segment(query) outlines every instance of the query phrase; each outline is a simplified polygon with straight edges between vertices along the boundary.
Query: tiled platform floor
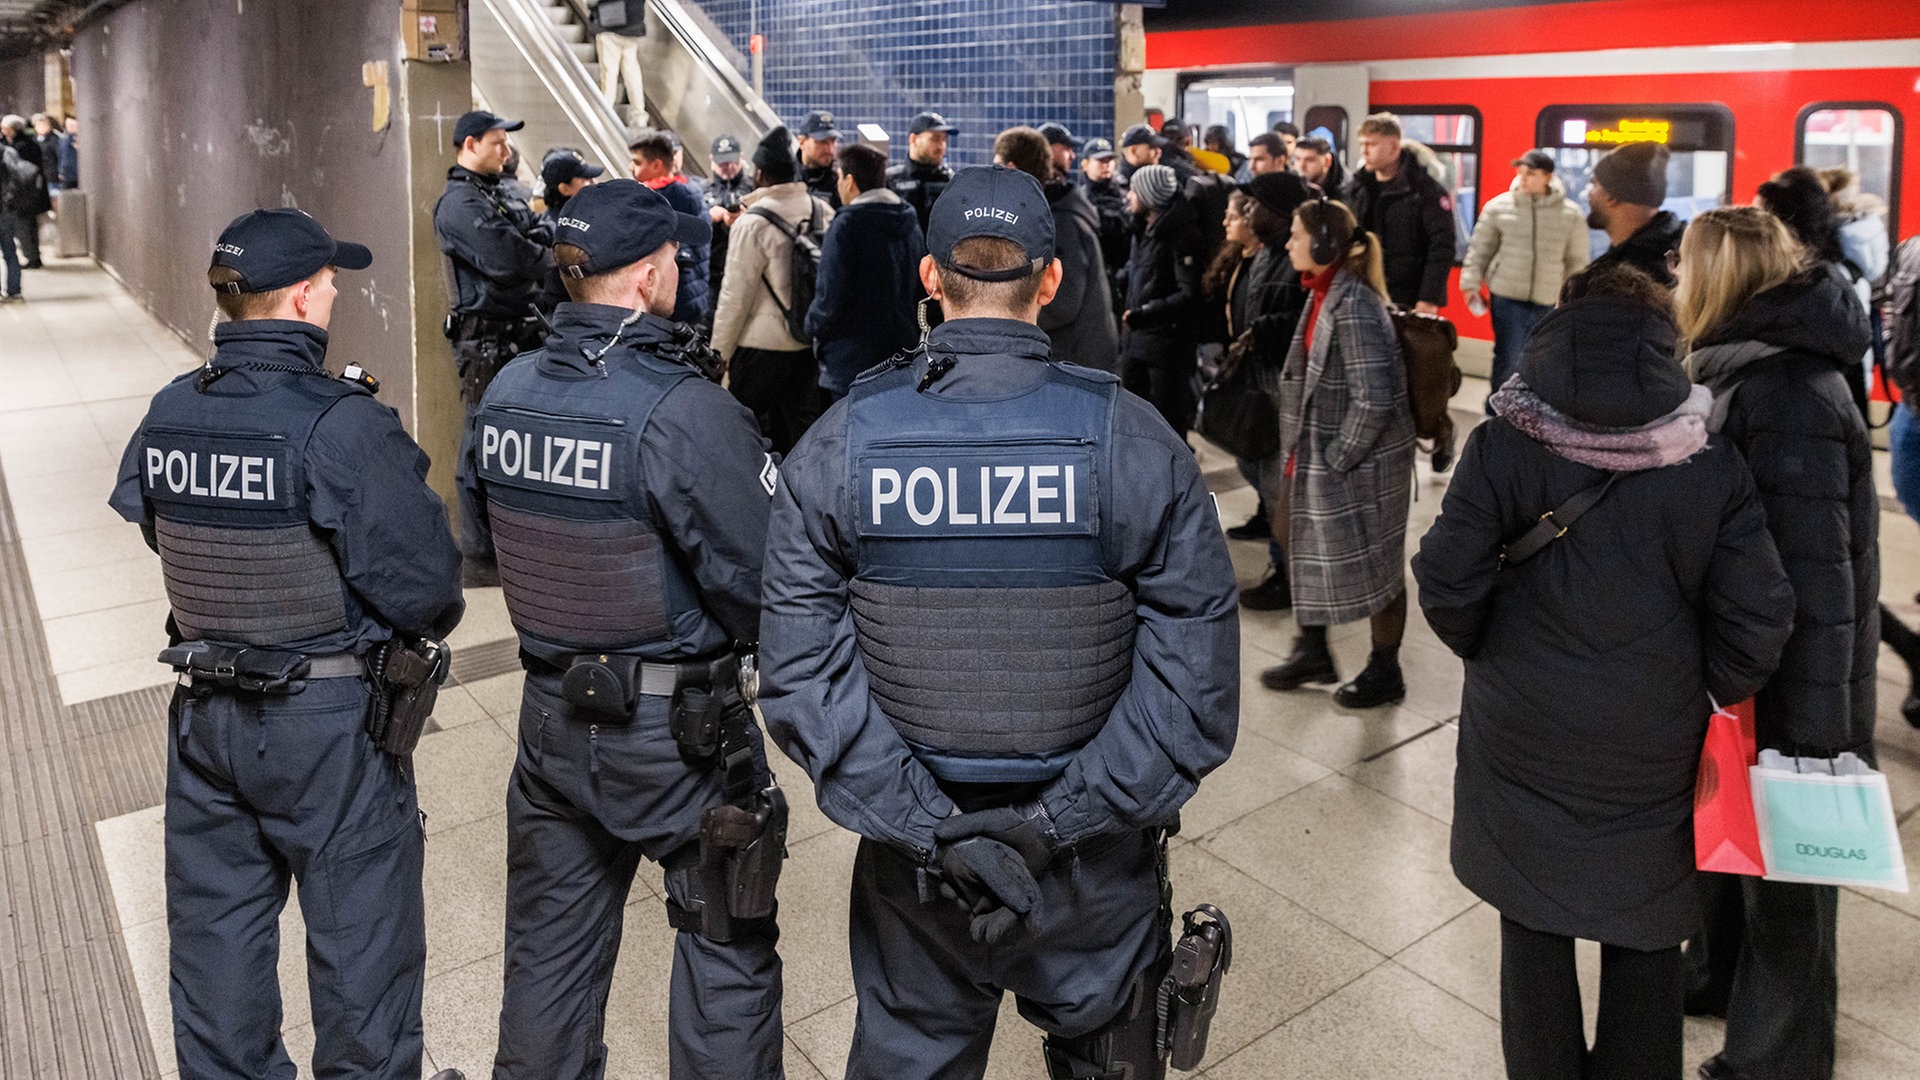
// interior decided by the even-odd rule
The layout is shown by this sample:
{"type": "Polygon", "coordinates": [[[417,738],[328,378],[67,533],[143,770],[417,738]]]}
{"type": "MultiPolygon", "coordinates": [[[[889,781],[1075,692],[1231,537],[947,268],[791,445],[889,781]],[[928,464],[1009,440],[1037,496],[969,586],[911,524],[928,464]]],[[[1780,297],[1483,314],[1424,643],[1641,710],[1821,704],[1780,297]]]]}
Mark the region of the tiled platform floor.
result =
{"type": "MultiPolygon", "coordinates": [[[[1401,707],[1362,714],[1338,710],[1323,691],[1278,696],[1259,688],[1255,675],[1286,652],[1294,627],[1285,614],[1245,615],[1243,722],[1238,750],[1189,807],[1172,862],[1177,904],[1215,901],[1233,916],[1238,948],[1203,1075],[1220,1078],[1487,1078],[1500,1076],[1496,916],[1452,880],[1445,858],[1460,667],[1415,616],[1405,654],[1412,694],[1401,707]]],[[[485,1076],[498,1006],[505,847],[504,783],[513,759],[519,677],[506,675],[450,689],[417,757],[423,806],[428,810],[429,978],[426,991],[428,1069],[455,1066],[485,1076]]],[[[797,768],[779,770],[795,804],[791,855],[782,886],[789,1076],[839,1077],[854,1016],[844,937],[852,838],[820,817],[797,768]]],[[[1860,1080],[1920,1077],[1920,896],[1849,892],[1841,916],[1841,1078],[1860,1080]]],[[[98,848],[156,1055],[158,1075],[171,1076],[158,806],[97,822],[98,848]]],[[[664,1077],[664,973],[669,943],[653,870],[637,880],[609,1015],[610,1077],[664,1077]]],[[[1897,718],[1905,673],[1890,659],[1883,668],[1882,748],[1916,881],[1920,879],[1920,736],[1897,718]]],[[[1920,529],[1892,514],[1885,516],[1886,594],[1911,622],[1920,574],[1920,529]]],[[[297,1062],[311,1045],[296,911],[283,929],[287,1036],[297,1062]]],[[[1006,1009],[988,1075],[998,1078],[1039,1076],[1036,1034],[1006,1009]]],[[[1706,1057],[1718,1045],[1719,1024],[1693,1020],[1688,1027],[1690,1061],[1706,1057]]],[[[1364,630],[1356,625],[1336,634],[1336,653],[1349,671],[1365,658],[1364,630]]],[[[1432,520],[1443,488],[1422,478],[1412,535],[1432,520]]],[[[1250,511],[1251,493],[1242,488],[1220,492],[1222,519],[1235,524],[1250,511]]],[[[1234,544],[1242,580],[1256,580],[1265,557],[1258,544],[1234,544]]],[[[95,318],[141,319],[120,297],[99,296],[95,318]]],[[[0,441],[0,463],[13,481],[12,442],[0,441]]],[[[0,309],[0,336],[7,332],[16,309],[0,309]]],[[[1225,478],[1228,464],[1210,456],[1206,467],[1225,478]]],[[[88,287],[118,294],[105,280],[88,287]]]]}

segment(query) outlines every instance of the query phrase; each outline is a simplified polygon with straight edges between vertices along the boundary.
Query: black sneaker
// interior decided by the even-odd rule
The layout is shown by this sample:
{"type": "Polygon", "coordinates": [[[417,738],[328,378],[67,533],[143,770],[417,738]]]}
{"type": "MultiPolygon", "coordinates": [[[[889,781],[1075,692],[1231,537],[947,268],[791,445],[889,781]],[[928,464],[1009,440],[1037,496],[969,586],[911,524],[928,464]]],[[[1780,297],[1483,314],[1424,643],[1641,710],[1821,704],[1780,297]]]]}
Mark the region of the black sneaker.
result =
{"type": "Polygon", "coordinates": [[[21,264],[22,269],[31,270],[35,270],[44,268],[44,264],[41,260],[28,261],[21,264]]]}
{"type": "Polygon", "coordinates": [[[1241,589],[1240,594],[1240,604],[1244,609],[1259,611],[1277,611],[1290,609],[1292,605],[1289,581],[1283,572],[1272,570],[1267,578],[1255,587],[1241,589]]]}
{"type": "Polygon", "coordinates": [[[1324,644],[1310,645],[1305,637],[1296,637],[1291,655],[1281,664],[1263,671],[1259,677],[1263,686],[1274,691],[1290,691],[1309,684],[1332,684],[1340,681],[1332,656],[1324,644]]]}
{"type": "Polygon", "coordinates": [[[1336,704],[1349,709],[1368,709],[1403,701],[1406,695],[1406,688],[1397,657],[1387,661],[1376,654],[1361,673],[1353,680],[1340,687],[1333,695],[1336,704]]]}
{"type": "Polygon", "coordinates": [[[1227,529],[1226,534],[1230,539],[1241,540],[1261,540],[1271,538],[1271,527],[1267,518],[1256,515],[1244,523],[1227,529]]]}

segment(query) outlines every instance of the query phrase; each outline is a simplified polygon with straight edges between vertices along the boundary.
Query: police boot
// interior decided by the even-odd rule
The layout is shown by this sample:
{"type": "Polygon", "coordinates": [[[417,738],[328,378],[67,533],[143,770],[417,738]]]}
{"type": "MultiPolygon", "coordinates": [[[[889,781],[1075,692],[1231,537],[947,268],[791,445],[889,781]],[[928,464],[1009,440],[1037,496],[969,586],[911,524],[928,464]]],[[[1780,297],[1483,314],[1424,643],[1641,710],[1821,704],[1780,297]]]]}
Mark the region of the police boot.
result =
{"type": "Polygon", "coordinates": [[[1333,695],[1336,704],[1349,709],[1367,709],[1402,701],[1406,695],[1406,688],[1400,666],[1397,648],[1374,648],[1367,666],[1355,679],[1340,687],[1333,695]]]}
{"type": "Polygon", "coordinates": [[[1331,684],[1339,682],[1339,676],[1328,647],[1325,627],[1303,627],[1300,635],[1295,638],[1292,652],[1282,664],[1265,670],[1260,675],[1261,684],[1270,690],[1289,691],[1310,684],[1331,684]]]}

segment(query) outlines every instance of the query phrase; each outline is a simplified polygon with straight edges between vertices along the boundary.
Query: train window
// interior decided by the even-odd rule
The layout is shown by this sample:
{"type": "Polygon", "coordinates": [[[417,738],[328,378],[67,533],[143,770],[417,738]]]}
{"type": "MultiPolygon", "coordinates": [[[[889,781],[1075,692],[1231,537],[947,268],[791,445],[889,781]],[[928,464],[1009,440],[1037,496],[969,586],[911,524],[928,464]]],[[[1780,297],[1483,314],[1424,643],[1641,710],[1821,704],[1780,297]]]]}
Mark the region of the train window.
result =
{"type": "Polygon", "coordinates": [[[1394,106],[1389,108],[1400,120],[1403,138],[1422,143],[1436,154],[1444,171],[1442,182],[1452,196],[1456,238],[1456,262],[1464,258],[1480,204],[1481,117],[1478,110],[1469,106],[1394,106]]]}
{"type": "MultiPolygon", "coordinates": [[[[1556,159],[1556,175],[1572,198],[1585,209],[1594,164],[1612,150],[1629,143],[1650,142],[1666,145],[1671,153],[1667,172],[1668,194],[1662,208],[1685,220],[1707,209],[1725,205],[1731,201],[1734,124],[1732,113],[1724,105],[1704,104],[1551,106],[1537,114],[1536,144],[1556,159]]],[[[1596,257],[1610,245],[1605,233],[1592,229],[1589,239],[1596,257]]]]}
{"type": "Polygon", "coordinates": [[[1796,162],[1817,169],[1844,167],[1857,175],[1860,192],[1873,199],[1857,200],[1871,204],[1875,199],[1884,208],[1890,231],[1897,227],[1903,135],[1901,116],[1891,105],[1879,102],[1817,102],[1800,111],[1796,125],[1796,162]]]}
{"type": "Polygon", "coordinates": [[[1332,145],[1336,156],[1342,155],[1348,139],[1348,116],[1344,107],[1333,105],[1316,105],[1309,108],[1299,126],[1303,136],[1325,138],[1332,145]]]}
{"type": "Polygon", "coordinates": [[[1179,96],[1182,120],[1200,133],[1215,124],[1227,126],[1233,147],[1245,154],[1249,140],[1255,135],[1271,130],[1273,124],[1291,119],[1294,88],[1283,78],[1254,72],[1230,77],[1189,78],[1182,81],[1179,96]]]}

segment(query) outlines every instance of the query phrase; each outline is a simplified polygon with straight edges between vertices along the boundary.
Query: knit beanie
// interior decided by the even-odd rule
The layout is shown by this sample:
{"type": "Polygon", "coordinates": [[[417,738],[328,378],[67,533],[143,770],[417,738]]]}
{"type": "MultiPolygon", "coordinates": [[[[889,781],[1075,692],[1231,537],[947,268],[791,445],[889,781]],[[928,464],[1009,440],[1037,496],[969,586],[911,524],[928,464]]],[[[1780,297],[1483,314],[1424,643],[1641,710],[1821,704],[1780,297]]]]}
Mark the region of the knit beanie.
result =
{"type": "Polygon", "coordinates": [[[798,171],[796,148],[789,130],[783,125],[774,128],[759,142],[752,157],[753,164],[769,185],[792,182],[797,179],[798,171]]]}
{"type": "Polygon", "coordinates": [[[1618,200],[1635,205],[1657,208],[1665,201],[1667,194],[1667,167],[1670,156],[1667,146],[1650,143],[1637,143],[1624,146],[1603,157],[1593,168],[1593,180],[1618,200]]]}
{"type": "Polygon", "coordinates": [[[1178,175],[1172,167],[1156,164],[1143,166],[1135,170],[1130,181],[1131,190],[1144,206],[1155,211],[1163,211],[1170,205],[1178,191],[1178,175]]]}

